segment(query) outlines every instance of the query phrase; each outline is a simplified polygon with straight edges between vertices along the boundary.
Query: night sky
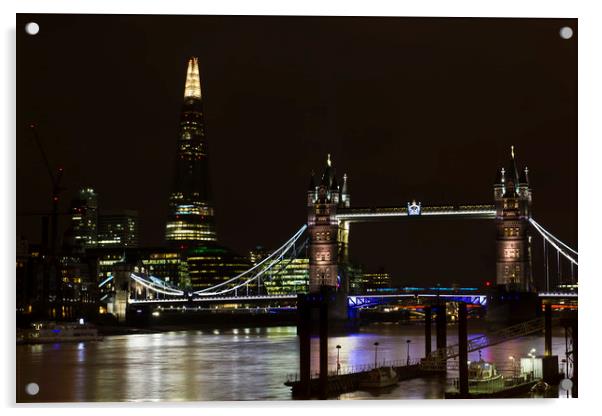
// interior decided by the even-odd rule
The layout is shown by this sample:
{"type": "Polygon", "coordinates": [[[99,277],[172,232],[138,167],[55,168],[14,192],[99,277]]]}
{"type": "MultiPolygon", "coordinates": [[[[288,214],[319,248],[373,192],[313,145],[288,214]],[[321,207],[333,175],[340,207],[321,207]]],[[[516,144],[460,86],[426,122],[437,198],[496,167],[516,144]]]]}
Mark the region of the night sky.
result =
{"type": "MultiPolygon", "coordinates": [[[[306,191],[311,170],[322,173],[328,152],[339,175],[347,172],[353,206],[399,206],[414,198],[424,204],[493,203],[493,185],[497,171],[508,159],[510,145],[515,145],[519,166],[529,165],[533,197],[533,218],[570,246],[577,249],[577,19],[520,19],[154,16],[17,15],[17,233],[36,243],[40,241],[40,217],[19,214],[50,209],[50,184],[44,163],[27,127],[29,122],[36,121],[51,164],[65,168],[61,211],[66,212],[77,188],[90,185],[98,192],[100,209],[138,209],[140,217],[141,243],[145,246],[162,246],[188,56],[199,56],[212,184],[219,242],[242,254],[257,245],[275,249],[306,221],[306,191]],[[31,37],[21,30],[28,21],[40,23],[40,34],[31,37]],[[576,33],[570,41],[559,37],[559,28],[569,25],[576,33]]],[[[495,230],[493,221],[473,220],[410,220],[352,225],[350,255],[370,272],[382,267],[393,274],[395,284],[424,285],[458,283],[472,285],[495,279],[495,230]]],[[[535,281],[541,281],[541,239],[534,238],[535,281]]],[[[62,229],[67,226],[67,217],[61,217],[62,229]]]]}

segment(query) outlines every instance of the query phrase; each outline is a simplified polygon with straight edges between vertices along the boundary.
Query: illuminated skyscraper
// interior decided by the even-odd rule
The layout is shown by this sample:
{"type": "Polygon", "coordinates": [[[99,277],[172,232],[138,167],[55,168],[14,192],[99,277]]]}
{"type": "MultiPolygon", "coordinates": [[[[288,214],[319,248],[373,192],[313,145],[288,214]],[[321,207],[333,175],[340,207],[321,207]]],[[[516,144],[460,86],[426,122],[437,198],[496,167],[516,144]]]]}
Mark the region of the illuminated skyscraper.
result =
{"type": "Polygon", "coordinates": [[[268,295],[291,294],[307,293],[309,281],[309,258],[301,257],[290,260],[283,268],[276,270],[272,270],[265,275],[263,283],[268,295]]]}
{"type": "MultiPolygon", "coordinates": [[[[248,259],[235,253],[228,248],[212,243],[213,244],[201,245],[191,248],[185,253],[188,266],[188,273],[190,285],[193,289],[205,289],[215,285],[220,284],[241,273],[249,269],[251,266],[248,259]]],[[[223,289],[235,286],[236,282],[221,288],[223,289]]]]}
{"type": "Polygon", "coordinates": [[[197,57],[189,58],[185,85],[184,100],[181,116],[177,144],[177,151],[174,182],[169,201],[169,215],[166,226],[166,240],[179,247],[185,248],[217,240],[214,219],[214,210],[212,206],[206,143],[205,128],[199,70],[197,57]]]}
{"type": "Polygon", "coordinates": [[[97,195],[92,188],[81,188],[72,202],[71,209],[71,225],[76,247],[83,248],[95,247],[97,243],[98,209],[98,200],[97,195]]]}
{"type": "Polygon", "coordinates": [[[101,213],[98,218],[98,247],[138,247],[138,212],[131,210],[118,210],[116,211],[105,211],[101,213]]]}

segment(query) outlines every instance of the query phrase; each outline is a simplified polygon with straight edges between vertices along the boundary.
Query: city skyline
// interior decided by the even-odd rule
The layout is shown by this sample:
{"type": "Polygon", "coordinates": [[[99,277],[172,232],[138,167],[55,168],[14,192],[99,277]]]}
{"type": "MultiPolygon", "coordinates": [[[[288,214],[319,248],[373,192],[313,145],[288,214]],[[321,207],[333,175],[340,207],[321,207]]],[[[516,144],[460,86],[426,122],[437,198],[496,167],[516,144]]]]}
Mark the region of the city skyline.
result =
{"type": "MultiPolygon", "coordinates": [[[[81,42],[99,42],[99,35],[84,36],[82,40],[72,39],[54,61],[40,48],[82,25],[99,23],[92,15],[76,21],[67,16],[53,17],[53,25],[62,18],[66,25],[46,29],[49,38],[18,36],[21,49],[29,53],[18,57],[17,211],[39,211],[49,205],[49,188],[42,161],[25,125],[36,120],[53,164],[64,158],[65,181],[70,190],[89,183],[111,209],[131,208],[140,211],[141,245],[161,245],[167,211],[165,205],[173,174],[174,146],[186,58],[199,55],[219,242],[245,255],[254,246],[275,247],[305,219],[304,196],[311,170],[320,171],[329,152],[339,174],[347,173],[354,206],[401,206],[414,199],[429,204],[492,203],[497,170],[507,161],[510,145],[515,145],[518,162],[529,167],[534,190],[533,211],[540,221],[571,246],[577,247],[576,214],[576,42],[560,39],[557,29],[569,22],[576,27],[576,19],[505,20],[467,19],[312,18],[279,18],[253,17],[185,17],[186,22],[206,22],[198,30],[165,17],[164,25],[175,30],[168,37],[174,49],[138,50],[130,55],[119,49],[98,51],[111,62],[76,56],[87,71],[66,71],[63,79],[76,83],[91,76],[101,84],[91,102],[87,91],[64,87],[65,97],[51,97],[58,89],[47,84],[47,96],[36,99],[37,87],[70,68],[69,51],[81,42]],[[98,140],[82,139],[78,132],[90,122],[106,119],[106,124],[88,132],[98,140]],[[265,24],[250,37],[235,37],[257,22],[265,24]],[[125,111],[122,99],[110,95],[120,91],[136,105],[125,111]],[[98,153],[96,170],[84,160],[98,153]],[[107,71],[112,62],[123,64],[118,73],[107,71]],[[215,41],[193,45],[193,39],[209,37],[215,41]],[[285,40],[271,39],[273,33],[282,33],[285,40]],[[325,44],[318,42],[319,35],[328,35],[325,44]],[[479,40],[468,36],[478,29],[479,40]],[[143,72],[134,64],[145,61],[143,72]],[[21,189],[36,190],[30,196],[21,189]]],[[[351,251],[370,271],[382,265],[397,279],[409,278],[432,283],[444,277],[446,269],[466,271],[466,280],[476,283],[494,275],[494,226],[472,223],[362,224],[354,229],[351,251]],[[400,251],[413,261],[391,268],[400,251]],[[434,241],[442,227],[446,227],[446,241],[434,241]]],[[[127,26],[138,30],[123,37],[128,42],[151,42],[154,17],[121,16],[103,37],[122,36],[127,26]]],[[[18,217],[17,229],[34,241],[39,222],[18,217]]],[[[61,209],[66,210],[70,193],[64,193],[61,209]]]]}

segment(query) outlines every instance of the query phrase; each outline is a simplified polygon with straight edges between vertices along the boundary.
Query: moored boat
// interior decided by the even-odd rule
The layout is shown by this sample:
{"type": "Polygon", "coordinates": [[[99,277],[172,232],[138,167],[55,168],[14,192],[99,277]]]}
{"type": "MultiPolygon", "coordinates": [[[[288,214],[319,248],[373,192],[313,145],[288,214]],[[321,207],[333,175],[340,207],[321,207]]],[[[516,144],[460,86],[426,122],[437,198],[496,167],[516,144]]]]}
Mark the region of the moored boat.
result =
{"type": "Polygon", "coordinates": [[[359,387],[365,389],[383,388],[391,386],[397,384],[399,380],[399,376],[395,370],[391,367],[382,367],[380,368],[376,368],[370,371],[360,380],[359,387]]]}
{"type": "Polygon", "coordinates": [[[17,344],[34,344],[49,343],[72,342],[97,341],[102,340],[102,336],[98,335],[98,330],[93,325],[81,322],[77,323],[36,322],[32,324],[32,328],[27,330],[17,332],[17,344]]]}
{"type": "Polygon", "coordinates": [[[480,361],[470,362],[468,368],[468,376],[470,385],[478,385],[482,383],[488,383],[502,378],[502,375],[498,373],[495,365],[480,359],[480,361]]]}

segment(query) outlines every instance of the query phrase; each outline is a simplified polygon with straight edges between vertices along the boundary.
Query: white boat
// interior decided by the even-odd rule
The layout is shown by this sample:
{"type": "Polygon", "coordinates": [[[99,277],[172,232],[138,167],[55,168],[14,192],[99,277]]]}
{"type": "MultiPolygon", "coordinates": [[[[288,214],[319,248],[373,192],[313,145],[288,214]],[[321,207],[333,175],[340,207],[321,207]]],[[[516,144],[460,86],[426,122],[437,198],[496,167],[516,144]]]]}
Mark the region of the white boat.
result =
{"type": "Polygon", "coordinates": [[[399,380],[399,377],[396,371],[391,367],[381,367],[370,371],[360,380],[359,387],[366,389],[383,388],[391,386],[397,384],[399,380]]]}
{"type": "Polygon", "coordinates": [[[478,361],[470,362],[468,368],[468,377],[470,385],[478,385],[482,383],[488,383],[499,379],[503,376],[498,373],[496,368],[494,364],[485,361],[481,359],[478,361]]]}
{"type": "Polygon", "coordinates": [[[17,333],[17,344],[24,344],[55,343],[66,342],[98,341],[102,340],[102,336],[98,335],[98,330],[93,325],[81,322],[77,323],[36,322],[32,324],[32,329],[21,331],[17,333]]]}

